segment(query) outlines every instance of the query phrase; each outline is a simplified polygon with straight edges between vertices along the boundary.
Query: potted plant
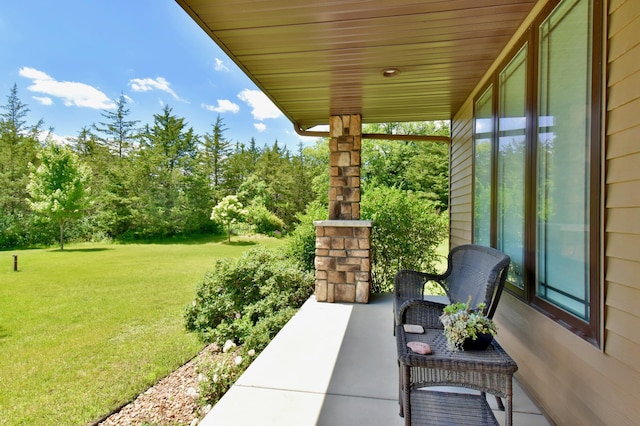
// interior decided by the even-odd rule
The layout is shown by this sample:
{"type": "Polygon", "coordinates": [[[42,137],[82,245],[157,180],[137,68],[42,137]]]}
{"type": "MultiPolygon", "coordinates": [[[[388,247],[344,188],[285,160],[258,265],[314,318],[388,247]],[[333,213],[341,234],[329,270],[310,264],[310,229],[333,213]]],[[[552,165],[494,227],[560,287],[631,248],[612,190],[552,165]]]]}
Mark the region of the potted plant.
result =
{"type": "Polygon", "coordinates": [[[459,302],[448,305],[444,308],[440,319],[444,326],[444,334],[447,340],[447,346],[449,350],[454,351],[469,349],[486,349],[497,332],[495,322],[482,313],[485,307],[484,303],[479,304],[477,309],[471,309],[471,295],[466,303],[459,302]]]}

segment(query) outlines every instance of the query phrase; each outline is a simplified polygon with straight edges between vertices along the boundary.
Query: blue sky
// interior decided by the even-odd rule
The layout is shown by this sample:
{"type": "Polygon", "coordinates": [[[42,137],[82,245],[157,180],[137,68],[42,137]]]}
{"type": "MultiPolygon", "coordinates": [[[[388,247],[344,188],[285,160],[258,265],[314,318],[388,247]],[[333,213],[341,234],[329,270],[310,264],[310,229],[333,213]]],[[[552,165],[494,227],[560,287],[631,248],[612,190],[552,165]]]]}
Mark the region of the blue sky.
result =
{"type": "MultiPolygon", "coordinates": [[[[81,128],[107,120],[101,115],[106,110],[114,111],[114,101],[122,94],[127,97],[131,120],[140,120],[140,124],[153,124],[153,114],[160,114],[164,105],[169,105],[176,116],[183,117],[198,134],[210,132],[218,114],[223,118],[226,128],[225,136],[229,141],[247,143],[252,136],[256,139],[258,146],[271,145],[275,140],[295,151],[301,138],[294,132],[291,124],[268,99],[173,0],[0,0],[0,105],[4,105],[12,87],[16,83],[20,100],[29,106],[28,124],[34,124],[40,119],[44,120],[45,128],[53,127],[56,138],[76,137],[81,128]]],[[[308,144],[312,141],[307,138],[302,142],[308,144]]]]}

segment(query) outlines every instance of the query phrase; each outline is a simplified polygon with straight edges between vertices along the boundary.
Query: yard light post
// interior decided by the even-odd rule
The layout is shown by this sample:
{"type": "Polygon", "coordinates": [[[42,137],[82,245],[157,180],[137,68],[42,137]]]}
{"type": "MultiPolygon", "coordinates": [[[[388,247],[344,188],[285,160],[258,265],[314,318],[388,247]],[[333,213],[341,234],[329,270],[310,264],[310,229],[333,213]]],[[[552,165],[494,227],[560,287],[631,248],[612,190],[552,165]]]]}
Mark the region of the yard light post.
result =
{"type": "Polygon", "coordinates": [[[18,256],[19,255],[15,254],[13,256],[13,269],[14,271],[18,271],[18,256]]]}

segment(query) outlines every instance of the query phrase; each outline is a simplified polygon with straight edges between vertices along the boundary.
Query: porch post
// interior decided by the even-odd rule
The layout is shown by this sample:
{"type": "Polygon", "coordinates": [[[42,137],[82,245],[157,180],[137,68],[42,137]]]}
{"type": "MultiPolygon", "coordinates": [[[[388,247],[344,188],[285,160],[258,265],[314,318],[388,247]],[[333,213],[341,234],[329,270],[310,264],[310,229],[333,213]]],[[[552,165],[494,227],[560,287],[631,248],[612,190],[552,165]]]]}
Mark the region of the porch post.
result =
{"type": "Polygon", "coordinates": [[[360,172],[361,150],[361,117],[357,115],[343,115],[330,117],[330,157],[329,220],[314,222],[316,229],[316,255],[315,264],[316,276],[315,293],[317,301],[330,302],[347,302],[368,303],[370,290],[370,251],[371,221],[360,221],[360,172]]]}

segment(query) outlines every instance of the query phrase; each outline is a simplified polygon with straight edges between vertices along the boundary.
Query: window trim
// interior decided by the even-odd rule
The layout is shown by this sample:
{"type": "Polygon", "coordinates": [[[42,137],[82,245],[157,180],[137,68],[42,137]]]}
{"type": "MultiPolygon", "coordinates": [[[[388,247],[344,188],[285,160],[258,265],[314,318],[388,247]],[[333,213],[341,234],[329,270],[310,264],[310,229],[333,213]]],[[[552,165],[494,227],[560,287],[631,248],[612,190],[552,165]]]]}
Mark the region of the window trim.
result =
{"type": "MultiPolygon", "coordinates": [[[[591,121],[591,147],[590,156],[591,166],[588,193],[590,198],[589,283],[589,321],[581,319],[536,295],[536,226],[537,136],[536,127],[538,92],[539,29],[544,20],[559,6],[562,0],[551,0],[534,20],[525,33],[514,45],[473,99],[472,152],[472,172],[475,179],[476,103],[488,88],[492,86],[492,113],[493,119],[491,159],[491,200],[490,239],[492,248],[497,246],[497,193],[498,123],[499,75],[526,43],[528,45],[526,71],[527,75],[526,102],[527,141],[525,151],[526,160],[524,192],[524,264],[523,289],[507,282],[504,288],[517,298],[595,346],[601,346],[601,269],[602,239],[601,226],[603,218],[601,203],[603,192],[601,184],[602,174],[602,117],[603,95],[602,90],[603,68],[603,0],[592,0],[591,121]]],[[[473,217],[475,210],[475,180],[472,187],[472,224],[471,237],[475,236],[475,221],[473,217]]]]}

